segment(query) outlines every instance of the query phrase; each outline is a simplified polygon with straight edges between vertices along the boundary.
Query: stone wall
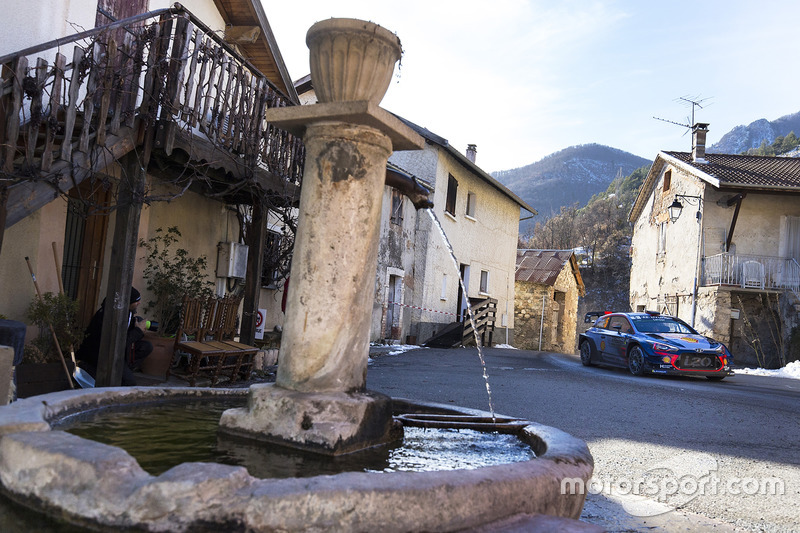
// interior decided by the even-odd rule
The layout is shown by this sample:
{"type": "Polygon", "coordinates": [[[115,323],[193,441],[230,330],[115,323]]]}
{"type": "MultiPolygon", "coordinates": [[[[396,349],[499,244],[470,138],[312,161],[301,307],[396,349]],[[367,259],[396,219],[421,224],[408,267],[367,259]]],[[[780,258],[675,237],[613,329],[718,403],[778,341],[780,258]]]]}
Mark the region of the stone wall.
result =
{"type": "Polygon", "coordinates": [[[576,339],[577,314],[579,294],[576,280],[570,268],[567,264],[562,270],[553,286],[528,282],[516,281],[515,286],[515,313],[514,346],[522,349],[539,350],[541,335],[541,350],[563,353],[576,353],[576,339]],[[543,302],[544,304],[544,321],[542,321],[543,302]]]}

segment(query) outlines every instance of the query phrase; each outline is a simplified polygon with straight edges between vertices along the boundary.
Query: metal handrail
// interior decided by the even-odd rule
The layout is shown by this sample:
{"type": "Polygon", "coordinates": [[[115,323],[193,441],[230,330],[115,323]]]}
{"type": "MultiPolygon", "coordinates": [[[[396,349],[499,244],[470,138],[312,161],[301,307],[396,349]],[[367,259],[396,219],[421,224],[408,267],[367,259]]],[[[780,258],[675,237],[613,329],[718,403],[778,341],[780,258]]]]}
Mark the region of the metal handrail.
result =
{"type": "MultiPolygon", "coordinates": [[[[214,31],[181,4],[176,2],[172,7],[159,9],[122,19],[115,22],[71,35],[59,38],[12,53],[0,57],[0,66],[10,62],[18,57],[31,55],[96,36],[114,29],[122,28],[146,20],[168,14],[175,15],[180,14],[186,16],[190,21],[201,29],[211,39],[233,56],[250,70],[266,80],[273,90],[280,92],[287,100],[291,101],[290,97],[272,82],[251,63],[226,42],[214,31]]],[[[11,89],[3,88],[4,92],[11,89]]],[[[4,93],[0,92],[0,97],[4,93]]]]}
{"type": "Polygon", "coordinates": [[[760,288],[775,290],[792,290],[796,292],[800,291],[800,264],[793,258],[747,254],[720,253],[712,256],[703,257],[703,285],[725,285],[746,287],[751,285],[745,277],[745,263],[756,263],[761,266],[757,272],[760,277],[754,285],[760,288]]]}

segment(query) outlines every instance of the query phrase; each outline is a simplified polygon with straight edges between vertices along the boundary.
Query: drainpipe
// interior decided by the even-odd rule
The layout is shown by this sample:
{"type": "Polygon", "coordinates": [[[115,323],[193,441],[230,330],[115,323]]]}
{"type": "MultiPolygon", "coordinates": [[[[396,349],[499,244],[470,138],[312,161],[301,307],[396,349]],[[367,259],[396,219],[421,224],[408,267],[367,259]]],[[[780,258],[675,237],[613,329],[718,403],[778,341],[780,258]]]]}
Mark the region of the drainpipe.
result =
{"type": "Polygon", "coordinates": [[[693,285],[692,310],[691,315],[691,324],[692,328],[695,328],[695,324],[697,304],[698,284],[698,274],[700,267],[702,240],[702,225],[701,220],[702,216],[701,209],[701,202],[698,205],[698,210],[696,214],[698,229],[698,239],[696,261],[693,285]]]}

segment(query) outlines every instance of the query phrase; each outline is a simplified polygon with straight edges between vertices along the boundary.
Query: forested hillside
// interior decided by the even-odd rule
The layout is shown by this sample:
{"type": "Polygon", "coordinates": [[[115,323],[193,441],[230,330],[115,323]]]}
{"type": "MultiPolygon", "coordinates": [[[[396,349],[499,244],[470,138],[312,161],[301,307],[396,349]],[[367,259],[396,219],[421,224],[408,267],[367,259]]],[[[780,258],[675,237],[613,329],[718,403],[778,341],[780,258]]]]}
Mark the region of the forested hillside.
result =
{"type": "Polygon", "coordinates": [[[585,207],[579,208],[577,204],[562,208],[560,213],[546,221],[537,223],[533,231],[521,236],[520,248],[551,249],[577,249],[583,278],[587,291],[586,297],[581,300],[580,315],[587,310],[629,310],[628,300],[630,265],[629,249],[632,233],[632,227],[628,220],[630,210],[649,169],[648,165],[636,169],[631,174],[613,180],[604,192],[594,195],[585,207]]]}

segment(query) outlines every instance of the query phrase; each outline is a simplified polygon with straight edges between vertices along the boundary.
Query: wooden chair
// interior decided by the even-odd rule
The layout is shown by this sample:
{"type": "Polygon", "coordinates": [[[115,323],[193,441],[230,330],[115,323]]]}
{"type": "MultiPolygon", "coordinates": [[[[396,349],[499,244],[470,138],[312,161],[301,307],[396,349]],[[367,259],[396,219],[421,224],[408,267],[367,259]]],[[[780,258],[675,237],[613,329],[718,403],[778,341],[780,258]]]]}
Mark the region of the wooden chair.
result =
{"type": "Polygon", "coordinates": [[[218,372],[222,370],[231,370],[230,377],[231,382],[237,381],[241,372],[249,372],[252,368],[255,355],[258,351],[257,347],[235,341],[238,311],[241,298],[226,297],[218,300],[213,325],[210,332],[213,339],[207,343],[224,350],[225,356],[219,362],[218,372]]]}
{"type": "Polygon", "coordinates": [[[190,355],[188,371],[185,377],[191,386],[195,386],[199,372],[207,370],[213,370],[212,385],[216,384],[219,374],[219,361],[224,354],[224,348],[204,342],[207,336],[214,317],[218,301],[214,297],[204,298],[193,298],[186,295],[183,300],[181,310],[179,327],[175,339],[173,351],[173,361],[177,360],[182,352],[190,355]]]}

